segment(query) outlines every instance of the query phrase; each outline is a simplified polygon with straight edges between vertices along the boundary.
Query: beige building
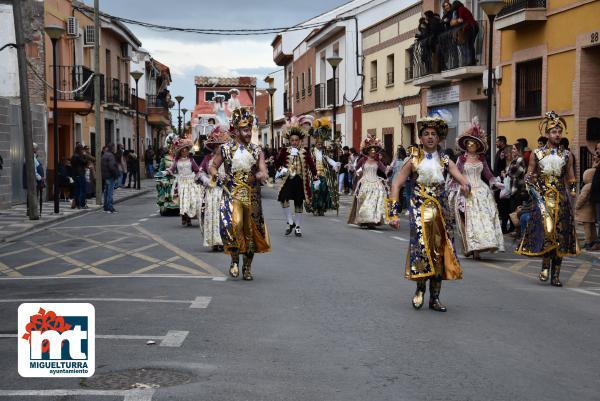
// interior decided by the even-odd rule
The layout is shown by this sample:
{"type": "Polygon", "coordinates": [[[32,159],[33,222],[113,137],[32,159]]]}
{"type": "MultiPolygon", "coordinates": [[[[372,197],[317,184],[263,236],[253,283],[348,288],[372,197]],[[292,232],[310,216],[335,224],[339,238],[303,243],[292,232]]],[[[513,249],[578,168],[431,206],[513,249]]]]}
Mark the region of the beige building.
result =
{"type": "Polygon", "coordinates": [[[396,147],[400,145],[407,146],[416,142],[416,121],[421,114],[421,89],[412,84],[411,61],[410,48],[413,44],[417,26],[422,12],[422,3],[419,2],[363,30],[362,33],[364,60],[364,97],[362,115],[362,140],[367,134],[374,134],[382,140],[387,154],[391,157],[396,147]]]}

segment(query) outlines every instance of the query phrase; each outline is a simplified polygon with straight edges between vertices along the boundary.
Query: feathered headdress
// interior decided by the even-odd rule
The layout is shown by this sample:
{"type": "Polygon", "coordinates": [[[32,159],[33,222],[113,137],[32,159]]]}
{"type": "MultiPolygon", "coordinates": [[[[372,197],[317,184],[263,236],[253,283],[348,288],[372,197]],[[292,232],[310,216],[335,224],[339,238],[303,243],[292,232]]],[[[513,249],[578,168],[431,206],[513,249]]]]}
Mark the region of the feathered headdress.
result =
{"type": "Polygon", "coordinates": [[[474,140],[477,144],[477,152],[482,153],[486,152],[488,148],[486,133],[481,127],[477,115],[472,120],[471,125],[465,132],[458,136],[456,141],[458,147],[462,150],[466,152],[467,150],[467,140],[474,140]]]}
{"type": "Polygon", "coordinates": [[[326,117],[322,117],[322,118],[314,120],[312,126],[312,131],[311,135],[315,138],[319,138],[324,141],[329,141],[332,137],[332,130],[331,121],[326,117]]]}
{"type": "Polygon", "coordinates": [[[543,135],[552,129],[556,127],[562,128],[564,134],[567,130],[567,125],[565,120],[562,116],[561,118],[555,111],[551,111],[546,113],[544,119],[540,122],[539,127],[540,133],[543,135]]]}
{"type": "Polygon", "coordinates": [[[231,118],[231,124],[234,129],[242,129],[248,126],[252,126],[254,122],[254,117],[248,109],[243,107],[241,108],[237,108],[233,110],[231,118]]]}
{"type": "Polygon", "coordinates": [[[445,138],[448,132],[448,126],[446,121],[437,116],[433,117],[426,116],[422,118],[417,121],[418,135],[421,136],[423,132],[423,130],[427,128],[431,128],[435,129],[441,141],[445,138]]]}
{"type": "Polygon", "coordinates": [[[289,140],[290,137],[296,135],[302,140],[307,133],[303,127],[302,127],[300,118],[296,117],[297,116],[292,116],[286,123],[284,130],[284,137],[289,140]]]}
{"type": "Polygon", "coordinates": [[[182,149],[186,148],[190,149],[194,146],[192,140],[185,138],[178,138],[175,142],[173,146],[176,154],[180,152],[182,149]]]}
{"type": "Polygon", "coordinates": [[[365,154],[367,154],[371,148],[375,148],[377,152],[381,151],[383,148],[382,144],[380,139],[373,135],[367,135],[361,146],[361,151],[365,154]]]}
{"type": "Polygon", "coordinates": [[[229,141],[231,138],[229,131],[229,126],[221,124],[222,125],[217,125],[209,135],[207,141],[206,139],[205,145],[207,148],[212,149],[216,146],[218,146],[229,141]]]}

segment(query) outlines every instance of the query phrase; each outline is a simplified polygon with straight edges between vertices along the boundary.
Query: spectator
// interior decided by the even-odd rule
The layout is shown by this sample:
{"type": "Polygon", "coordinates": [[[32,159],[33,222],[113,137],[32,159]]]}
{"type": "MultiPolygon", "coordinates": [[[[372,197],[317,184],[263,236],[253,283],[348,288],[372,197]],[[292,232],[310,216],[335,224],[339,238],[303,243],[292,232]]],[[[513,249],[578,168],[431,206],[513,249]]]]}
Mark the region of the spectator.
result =
{"type": "MultiPolygon", "coordinates": [[[[593,163],[592,167],[596,169],[593,177],[592,182],[590,193],[590,202],[595,203],[596,219],[596,225],[598,230],[597,237],[600,238],[600,142],[596,143],[593,159],[593,163]]],[[[593,250],[600,250],[600,246],[598,242],[597,242],[593,250]]]]}
{"type": "Polygon", "coordinates": [[[116,212],[113,205],[113,194],[115,187],[115,180],[117,180],[119,176],[119,168],[114,155],[115,147],[111,142],[108,146],[101,159],[101,170],[102,178],[105,182],[105,186],[103,204],[104,211],[110,213],[116,212]]]}
{"type": "Polygon", "coordinates": [[[532,153],[528,146],[528,141],[524,138],[520,138],[516,140],[520,151],[524,159],[526,167],[527,165],[528,167],[531,153],[532,153]]]}
{"type": "Polygon", "coordinates": [[[85,171],[86,185],[86,198],[89,199],[95,196],[95,184],[96,180],[95,159],[90,152],[89,146],[85,145],[84,144],[83,151],[86,158],[86,167],[85,171]]]}
{"type": "Polygon", "coordinates": [[[459,36],[458,42],[463,41],[463,44],[459,44],[459,48],[461,52],[461,66],[466,66],[476,65],[475,41],[479,31],[479,27],[470,10],[463,5],[459,0],[455,0],[452,5],[453,11],[455,12],[454,19],[450,21],[451,26],[456,27],[460,26],[461,28],[462,35],[459,36]]]}
{"type": "Polygon", "coordinates": [[[71,165],[74,182],[75,190],[74,202],[72,202],[71,208],[84,209],[88,209],[86,202],[86,170],[88,159],[84,153],[83,146],[79,143],[75,146],[75,151],[71,159],[71,165]]]}
{"type": "Polygon", "coordinates": [[[74,181],[72,177],[71,164],[69,158],[65,158],[58,164],[58,179],[60,189],[60,193],[64,195],[64,199],[66,200],[71,198],[72,194],[74,194],[74,189],[73,187],[74,181]]]}
{"type": "Polygon", "coordinates": [[[544,136],[540,136],[537,141],[539,149],[547,145],[548,138],[544,136]]]}
{"type": "Polygon", "coordinates": [[[508,145],[503,150],[508,157],[503,160],[509,164],[505,169],[500,171],[500,178],[504,187],[500,190],[497,201],[501,228],[504,235],[514,230],[514,225],[510,219],[510,213],[514,211],[511,207],[511,178],[508,172],[511,161],[512,146],[508,145]]]}
{"type": "Polygon", "coordinates": [[[340,155],[340,159],[339,161],[341,166],[338,177],[339,193],[343,190],[344,194],[349,194],[350,187],[348,184],[349,181],[347,176],[349,175],[348,172],[347,165],[349,161],[350,157],[350,150],[348,146],[344,146],[342,154],[340,155]]]}
{"type": "Polygon", "coordinates": [[[507,145],[507,140],[505,136],[498,136],[496,140],[496,147],[497,149],[495,157],[494,166],[494,175],[500,176],[501,172],[506,170],[507,164],[506,159],[507,153],[506,155],[505,149],[507,145]]]}
{"type": "Polygon", "coordinates": [[[597,219],[596,215],[595,204],[591,201],[590,197],[592,186],[592,181],[596,171],[596,168],[591,168],[584,171],[583,176],[583,182],[584,184],[578,197],[577,198],[575,207],[576,221],[583,224],[584,228],[585,243],[583,247],[585,249],[590,249],[594,248],[596,250],[600,249],[600,246],[597,242],[598,237],[595,228],[595,224],[597,219]]]}
{"type": "Polygon", "coordinates": [[[144,160],[146,167],[146,177],[149,178],[153,178],[154,176],[154,166],[153,162],[154,158],[154,152],[151,145],[148,145],[148,147],[145,152],[144,155],[144,160]]]}
{"type": "Polygon", "coordinates": [[[442,5],[443,14],[441,20],[442,25],[442,29],[445,31],[451,29],[451,20],[452,22],[454,12],[453,11],[452,6],[449,0],[444,0],[444,1],[442,5]]]}
{"type": "Polygon", "coordinates": [[[127,166],[125,158],[125,153],[121,144],[117,145],[117,150],[115,156],[119,169],[119,176],[115,184],[115,188],[117,188],[124,185],[125,178],[127,173],[127,166]]]}
{"type": "Polygon", "coordinates": [[[510,186],[511,190],[510,195],[510,212],[512,213],[519,210],[519,207],[529,198],[525,184],[525,175],[527,171],[527,165],[521,152],[518,142],[511,147],[511,160],[508,169],[508,175],[510,178],[510,186]]]}
{"type": "Polygon", "coordinates": [[[564,137],[562,137],[559,144],[559,149],[564,150],[562,151],[566,150],[570,152],[570,158],[571,158],[573,162],[573,166],[577,166],[576,161],[574,154],[570,151],[569,142],[568,138],[564,137]]]}
{"type": "Polygon", "coordinates": [[[128,175],[129,179],[128,180],[128,184],[126,188],[131,188],[132,177],[133,178],[134,188],[136,188],[138,169],[139,164],[138,161],[138,155],[131,150],[129,150],[127,155],[127,159],[126,159],[128,175]]]}

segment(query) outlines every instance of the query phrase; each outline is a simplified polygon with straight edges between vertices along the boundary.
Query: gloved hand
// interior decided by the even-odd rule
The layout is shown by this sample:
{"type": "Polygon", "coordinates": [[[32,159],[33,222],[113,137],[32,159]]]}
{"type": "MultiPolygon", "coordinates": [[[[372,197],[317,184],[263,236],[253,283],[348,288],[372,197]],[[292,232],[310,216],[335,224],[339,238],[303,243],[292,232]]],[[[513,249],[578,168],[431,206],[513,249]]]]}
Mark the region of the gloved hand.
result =
{"type": "Polygon", "coordinates": [[[320,185],[320,180],[314,180],[313,183],[313,187],[314,189],[318,189],[320,185]]]}
{"type": "Polygon", "coordinates": [[[290,150],[290,154],[293,156],[297,156],[299,154],[299,150],[296,148],[291,148],[290,150]]]}

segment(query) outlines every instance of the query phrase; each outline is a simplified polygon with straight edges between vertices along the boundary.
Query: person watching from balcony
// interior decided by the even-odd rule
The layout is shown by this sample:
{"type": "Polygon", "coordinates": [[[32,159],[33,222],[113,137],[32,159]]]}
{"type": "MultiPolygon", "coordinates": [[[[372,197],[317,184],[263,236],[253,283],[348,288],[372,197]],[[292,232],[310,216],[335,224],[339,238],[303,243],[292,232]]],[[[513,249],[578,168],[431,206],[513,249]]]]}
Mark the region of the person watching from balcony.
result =
{"type": "Polygon", "coordinates": [[[458,27],[462,28],[458,31],[456,40],[461,51],[461,65],[471,66],[476,64],[475,40],[479,31],[479,27],[470,10],[466,7],[459,0],[455,0],[452,4],[452,8],[454,12],[453,18],[450,22],[451,27],[458,27]]]}
{"type": "Polygon", "coordinates": [[[453,10],[452,5],[449,0],[445,0],[442,5],[443,13],[442,20],[441,18],[442,26],[443,30],[446,31],[450,29],[451,29],[451,21],[456,18],[454,15],[455,14],[453,10]]]}

